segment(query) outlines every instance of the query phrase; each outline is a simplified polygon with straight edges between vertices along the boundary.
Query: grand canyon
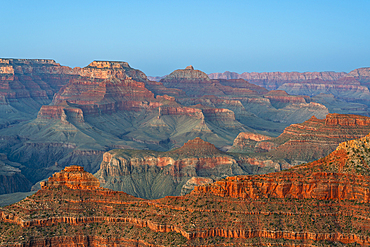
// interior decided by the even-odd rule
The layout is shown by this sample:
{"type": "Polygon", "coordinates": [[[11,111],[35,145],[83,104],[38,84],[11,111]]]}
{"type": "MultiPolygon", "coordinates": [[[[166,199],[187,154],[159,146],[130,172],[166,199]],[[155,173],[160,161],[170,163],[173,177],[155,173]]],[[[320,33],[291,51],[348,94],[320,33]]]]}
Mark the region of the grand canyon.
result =
{"type": "Polygon", "coordinates": [[[349,72],[261,72],[242,73],[228,72],[207,74],[190,65],[164,76],[152,77],[122,61],[93,61],[88,66],[71,68],[48,59],[14,59],[2,58],[0,62],[0,223],[0,246],[357,246],[370,246],[369,216],[370,150],[370,68],[359,68],[349,72]]]}

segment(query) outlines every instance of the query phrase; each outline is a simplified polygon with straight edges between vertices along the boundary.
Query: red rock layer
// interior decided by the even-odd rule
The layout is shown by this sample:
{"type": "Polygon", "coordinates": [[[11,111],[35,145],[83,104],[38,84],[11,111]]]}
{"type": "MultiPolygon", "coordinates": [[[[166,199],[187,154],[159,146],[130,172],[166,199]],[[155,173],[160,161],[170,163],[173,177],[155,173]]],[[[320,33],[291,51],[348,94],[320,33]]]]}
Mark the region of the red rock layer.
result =
{"type": "Polygon", "coordinates": [[[363,137],[370,132],[370,118],[365,116],[346,114],[328,114],[325,119],[318,119],[314,116],[310,119],[300,124],[295,124],[288,126],[279,137],[268,141],[262,141],[259,143],[270,142],[274,142],[276,148],[270,152],[270,155],[291,160],[304,161],[308,162],[323,157],[333,151],[341,142],[363,137]]]}
{"type": "Polygon", "coordinates": [[[63,66],[61,66],[53,60],[41,59],[0,59],[0,96],[4,98],[8,102],[17,102],[22,99],[26,99],[27,100],[32,99],[41,104],[48,104],[52,99],[54,94],[73,77],[73,72],[71,68],[63,66]]]}
{"type": "Polygon", "coordinates": [[[41,182],[41,189],[47,189],[61,187],[67,187],[71,189],[95,190],[99,188],[100,184],[97,178],[96,178],[90,173],[84,171],[83,167],[73,165],[66,168],[58,173],[53,174],[53,176],[49,178],[47,182],[41,182]]]}
{"type": "MultiPolygon", "coordinates": [[[[293,168],[283,172],[264,175],[231,177],[211,184],[199,186],[191,194],[181,197],[167,197],[151,201],[138,199],[121,192],[115,192],[107,189],[75,190],[64,186],[52,187],[45,187],[29,198],[12,206],[0,209],[0,226],[3,232],[0,237],[3,242],[11,246],[21,243],[26,246],[46,246],[51,243],[58,244],[58,239],[70,241],[73,246],[82,243],[91,236],[95,236],[91,241],[98,246],[103,245],[124,245],[129,246],[133,243],[138,245],[167,246],[176,245],[195,246],[248,245],[269,246],[283,243],[286,246],[303,246],[312,244],[325,246],[335,244],[358,244],[366,246],[370,244],[369,231],[369,200],[370,170],[366,163],[362,163],[362,168],[367,169],[367,174],[359,174],[351,162],[361,161],[349,150],[355,147],[362,147],[359,153],[365,156],[366,162],[370,161],[370,156],[365,152],[370,146],[370,135],[362,139],[343,144],[336,152],[322,160],[293,168]],[[124,232],[125,238],[121,237],[124,232]]],[[[82,172],[80,167],[67,168],[70,172],[82,172]]]]}

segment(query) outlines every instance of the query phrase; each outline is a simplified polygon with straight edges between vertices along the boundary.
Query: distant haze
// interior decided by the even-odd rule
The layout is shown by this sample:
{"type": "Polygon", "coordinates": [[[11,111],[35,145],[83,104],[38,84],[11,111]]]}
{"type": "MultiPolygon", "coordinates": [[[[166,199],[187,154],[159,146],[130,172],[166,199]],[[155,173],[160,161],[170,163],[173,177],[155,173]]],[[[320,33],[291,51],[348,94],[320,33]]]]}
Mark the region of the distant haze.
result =
{"type": "Polygon", "coordinates": [[[241,73],[246,72],[297,71],[327,71],[348,72],[357,68],[370,66],[370,34],[369,30],[370,16],[370,1],[364,0],[283,1],[252,0],[248,1],[146,1],[142,0],[132,1],[32,1],[3,1],[0,10],[2,36],[0,40],[0,57],[19,58],[51,58],[64,65],[72,67],[84,67],[94,60],[114,60],[123,61],[151,76],[160,76],[168,74],[174,70],[191,65],[207,73],[230,71],[241,73]]]}

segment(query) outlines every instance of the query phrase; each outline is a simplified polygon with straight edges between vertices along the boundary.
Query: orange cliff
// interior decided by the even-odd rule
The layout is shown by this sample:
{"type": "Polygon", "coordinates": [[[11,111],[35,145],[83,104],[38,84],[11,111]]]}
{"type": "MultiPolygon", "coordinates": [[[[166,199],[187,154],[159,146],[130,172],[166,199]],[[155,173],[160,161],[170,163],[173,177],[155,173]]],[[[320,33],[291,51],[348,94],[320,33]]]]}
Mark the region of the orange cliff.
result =
{"type": "Polygon", "coordinates": [[[25,106],[31,111],[36,109],[43,104],[50,104],[54,94],[74,76],[74,73],[72,69],[68,67],[60,65],[53,60],[43,59],[4,59],[0,59],[0,95],[6,104],[21,103],[23,104],[22,100],[27,100],[31,102],[25,106]]]}
{"type": "Polygon", "coordinates": [[[97,178],[96,178],[90,173],[84,171],[83,167],[73,165],[66,168],[58,173],[53,174],[53,176],[49,178],[47,182],[40,182],[41,188],[44,189],[48,189],[62,187],[66,187],[71,189],[90,190],[95,190],[99,188],[100,184],[97,178]]]}
{"type": "Polygon", "coordinates": [[[257,199],[255,198],[284,198],[307,199],[312,198],[320,200],[353,200],[363,203],[370,203],[370,169],[368,165],[370,164],[370,155],[366,152],[370,146],[370,134],[363,138],[341,143],[336,150],[327,156],[317,161],[310,163],[294,167],[282,172],[256,176],[247,176],[229,177],[224,180],[213,183],[215,184],[196,187],[193,193],[210,193],[214,195],[257,199]]]}
{"type": "MultiPolygon", "coordinates": [[[[210,184],[211,180],[192,178],[187,185],[204,183],[188,195],[177,197],[166,197],[155,200],[147,200],[139,199],[123,193],[101,188],[91,174],[85,176],[82,168],[74,166],[54,175],[37,193],[15,204],[0,209],[0,226],[2,230],[0,241],[8,246],[15,246],[22,243],[28,246],[46,246],[51,243],[57,244],[64,241],[70,245],[84,244],[98,246],[108,245],[141,246],[236,246],[240,245],[269,246],[276,245],[293,246],[370,245],[369,229],[370,209],[369,203],[370,165],[370,136],[340,144],[335,152],[324,158],[308,164],[297,166],[285,171],[263,175],[230,177],[210,184]],[[84,181],[95,181],[86,186],[84,181]]],[[[215,153],[219,152],[211,145],[197,139],[186,144],[185,149],[195,146],[208,153],[215,153]]]]}
{"type": "Polygon", "coordinates": [[[319,119],[314,116],[302,123],[298,124],[293,124],[286,128],[282,134],[275,138],[257,141],[252,138],[249,133],[242,133],[234,140],[234,144],[230,151],[235,152],[253,152],[270,151],[263,154],[270,157],[287,159],[292,164],[312,161],[323,157],[333,151],[337,147],[339,143],[353,139],[364,137],[370,132],[370,118],[364,116],[348,114],[340,114],[332,113],[327,115],[325,119],[319,119]]]}

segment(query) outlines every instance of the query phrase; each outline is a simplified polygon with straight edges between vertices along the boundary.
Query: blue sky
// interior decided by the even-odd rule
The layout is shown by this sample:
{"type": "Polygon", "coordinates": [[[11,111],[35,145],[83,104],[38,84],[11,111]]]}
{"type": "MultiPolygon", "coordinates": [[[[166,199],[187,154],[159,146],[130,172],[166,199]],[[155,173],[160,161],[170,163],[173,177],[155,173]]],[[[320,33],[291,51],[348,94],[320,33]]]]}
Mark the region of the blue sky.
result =
{"type": "Polygon", "coordinates": [[[0,11],[1,20],[0,57],[27,58],[51,58],[63,65],[83,67],[95,60],[111,60],[126,61],[133,67],[141,70],[148,75],[165,75],[176,69],[191,65],[207,73],[230,71],[240,72],[289,71],[350,71],[357,68],[370,66],[370,0],[335,1],[329,0],[232,1],[200,1],[146,1],[142,0],[130,1],[49,1],[21,1],[2,1],[0,11]]]}

